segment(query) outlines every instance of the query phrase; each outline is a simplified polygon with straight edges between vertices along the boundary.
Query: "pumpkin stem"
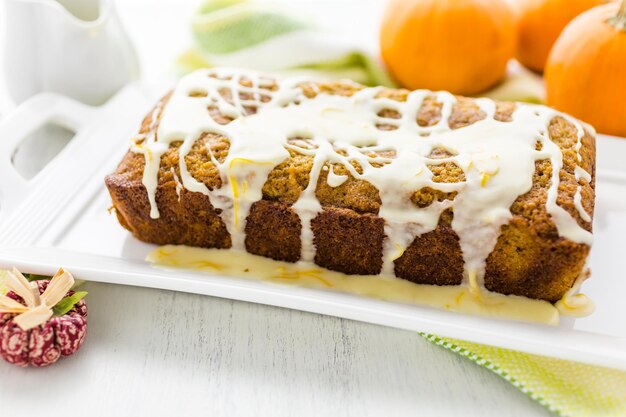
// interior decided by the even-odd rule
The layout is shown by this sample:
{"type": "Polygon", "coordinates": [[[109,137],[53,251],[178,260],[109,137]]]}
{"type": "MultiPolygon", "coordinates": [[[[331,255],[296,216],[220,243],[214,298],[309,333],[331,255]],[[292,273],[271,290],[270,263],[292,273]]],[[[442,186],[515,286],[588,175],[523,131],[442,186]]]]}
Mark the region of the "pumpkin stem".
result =
{"type": "Polygon", "coordinates": [[[621,5],[616,15],[610,19],[609,18],[609,23],[613,25],[615,27],[619,29],[624,30],[626,31],[626,0],[622,0],[621,5]]]}

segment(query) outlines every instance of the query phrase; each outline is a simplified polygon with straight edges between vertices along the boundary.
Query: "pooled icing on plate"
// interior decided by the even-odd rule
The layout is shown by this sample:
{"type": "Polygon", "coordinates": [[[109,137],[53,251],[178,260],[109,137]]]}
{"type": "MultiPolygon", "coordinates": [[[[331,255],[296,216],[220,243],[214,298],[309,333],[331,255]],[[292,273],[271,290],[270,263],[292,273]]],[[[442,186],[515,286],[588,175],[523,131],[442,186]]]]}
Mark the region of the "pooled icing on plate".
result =
{"type": "Polygon", "coordinates": [[[304,262],[290,263],[278,261],[247,253],[185,246],[167,245],[155,249],[148,255],[147,260],[162,268],[182,268],[240,278],[258,279],[269,282],[317,289],[337,291],[367,296],[383,300],[428,306],[461,313],[554,325],[559,324],[560,318],[559,313],[566,315],[576,315],[577,309],[575,303],[566,304],[571,308],[566,310],[560,309],[546,301],[511,295],[505,295],[492,292],[483,294],[481,298],[472,297],[470,288],[462,285],[450,286],[423,285],[390,276],[370,275],[348,275],[304,262]]]}
{"type": "MultiPolygon", "coordinates": [[[[181,79],[165,106],[159,110],[160,120],[155,132],[133,144],[132,150],[144,154],[146,163],[143,178],[151,205],[151,218],[160,217],[155,197],[160,159],[172,142],[182,141],[179,151],[180,185],[188,190],[205,194],[220,215],[231,237],[233,249],[245,251],[245,223],[252,204],[262,199],[262,188],[272,170],[290,156],[289,150],[313,157],[313,164],[308,185],[292,207],[301,219],[302,262],[312,262],[315,254],[311,221],[323,209],[315,194],[321,170],[328,170],[327,182],[332,188],[341,185],[348,177],[333,172],[331,164],[342,164],[354,179],[366,180],[379,190],[381,203],[378,216],[385,220],[385,239],[383,251],[383,274],[393,275],[393,263],[418,236],[435,229],[444,210],[454,208],[452,227],[458,236],[465,264],[464,283],[477,292],[482,291],[486,259],[495,246],[502,226],[512,218],[510,207],[517,198],[531,189],[536,160],[550,159],[553,174],[545,205],[561,236],[577,243],[591,244],[593,236],[557,203],[559,175],[563,162],[561,150],[548,136],[548,125],[555,116],[564,117],[578,129],[577,153],[585,130],[578,121],[544,106],[518,104],[509,123],[495,120],[496,104],[490,99],[474,100],[487,117],[468,126],[452,130],[447,122],[457,99],[448,92],[412,91],[404,102],[380,97],[381,88],[363,88],[349,97],[318,92],[314,98],[308,98],[300,86],[308,80],[300,78],[285,79],[279,82],[251,71],[213,69],[197,71],[181,79]],[[228,139],[231,147],[225,160],[220,162],[208,151],[220,175],[222,186],[211,189],[191,176],[186,165],[185,157],[202,133],[215,133],[228,139]],[[450,183],[435,182],[429,166],[452,162],[464,171],[465,181],[450,183]],[[420,126],[417,122],[418,111],[429,94],[442,104],[440,121],[431,126],[420,126]],[[425,187],[457,195],[452,199],[437,201],[424,208],[417,207],[410,198],[413,193],[425,187]],[[217,123],[208,110],[211,106],[233,121],[226,124],[217,123]],[[401,117],[393,119],[380,116],[382,110],[393,110],[401,117]],[[429,157],[434,149],[445,149],[448,156],[441,158],[429,157]],[[392,125],[390,130],[381,130],[379,125],[392,125]],[[256,109],[255,114],[248,114],[251,107],[256,109]],[[225,90],[232,99],[224,98],[225,90]]],[[[574,203],[584,221],[590,218],[582,207],[579,186],[574,203]]],[[[577,166],[576,178],[591,179],[590,174],[577,166]]]]}

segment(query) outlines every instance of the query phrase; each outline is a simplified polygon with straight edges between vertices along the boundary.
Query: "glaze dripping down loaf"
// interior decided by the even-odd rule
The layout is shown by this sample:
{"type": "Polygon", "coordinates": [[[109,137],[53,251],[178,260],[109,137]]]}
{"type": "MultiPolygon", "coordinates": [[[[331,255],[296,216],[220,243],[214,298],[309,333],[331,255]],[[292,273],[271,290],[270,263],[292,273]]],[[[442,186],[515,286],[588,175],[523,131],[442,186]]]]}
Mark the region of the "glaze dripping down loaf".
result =
{"type": "Polygon", "coordinates": [[[593,130],[572,118],[545,107],[452,96],[447,93],[369,88],[350,82],[317,82],[304,79],[279,81],[266,75],[218,69],[191,73],[148,114],[116,172],[105,178],[119,222],[139,240],[159,244],[176,244],[212,248],[233,248],[282,261],[313,261],[319,266],[349,274],[390,274],[420,284],[448,285],[475,284],[492,291],[554,302],[561,298],[582,272],[589,252],[594,201],[595,145],[593,130]]]}

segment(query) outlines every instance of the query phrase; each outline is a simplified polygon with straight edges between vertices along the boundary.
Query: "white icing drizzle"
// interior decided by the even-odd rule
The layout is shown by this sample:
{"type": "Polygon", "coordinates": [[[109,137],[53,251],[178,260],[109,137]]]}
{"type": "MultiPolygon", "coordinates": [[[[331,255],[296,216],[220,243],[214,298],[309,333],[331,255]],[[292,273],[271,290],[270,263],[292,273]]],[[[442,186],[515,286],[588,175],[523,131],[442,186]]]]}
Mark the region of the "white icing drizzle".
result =
{"type": "Polygon", "coordinates": [[[334,173],[332,166],[331,166],[328,171],[327,181],[328,185],[334,188],[335,188],[341,185],[347,180],[348,180],[348,176],[344,175],[338,175],[334,173]]]}
{"type": "Polygon", "coordinates": [[[582,198],[581,191],[582,187],[579,185],[575,193],[574,198],[574,205],[581,218],[582,219],[586,222],[590,222],[593,220],[584,208],[582,204],[582,198]]]}
{"type": "Polygon", "coordinates": [[[575,172],[575,178],[577,181],[584,180],[589,183],[592,179],[591,174],[590,174],[585,170],[579,166],[576,166],[575,169],[574,174],[575,172]]]}
{"type": "Polygon", "coordinates": [[[162,155],[167,151],[168,145],[157,142],[155,132],[159,117],[163,110],[163,106],[160,102],[152,112],[150,118],[150,125],[148,131],[148,135],[142,134],[136,136],[131,139],[130,149],[134,152],[143,154],[146,162],[143,173],[142,181],[147,190],[151,210],[150,214],[152,218],[158,218],[158,210],[156,200],[156,190],[158,183],[158,172],[162,155]]]}
{"type": "MultiPolygon", "coordinates": [[[[592,233],[579,226],[576,220],[567,211],[557,204],[558,190],[560,182],[560,172],[563,166],[562,153],[558,145],[551,141],[545,133],[541,136],[543,146],[542,150],[547,151],[550,156],[552,170],[551,183],[548,193],[546,206],[556,226],[560,236],[564,237],[576,243],[580,243],[591,245],[593,241],[592,233]]],[[[573,123],[577,130],[577,143],[576,147],[577,155],[577,160],[581,160],[579,151],[582,137],[584,136],[584,130],[581,124],[568,116],[542,106],[536,106],[547,112],[549,116],[546,120],[545,131],[548,129],[548,125],[554,116],[560,116],[573,123]]]]}
{"type": "MultiPolygon", "coordinates": [[[[546,206],[561,236],[575,242],[591,244],[591,234],[579,226],[573,217],[557,204],[559,173],[563,163],[561,150],[547,135],[548,126],[553,117],[562,114],[543,106],[518,104],[510,123],[494,120],[496,105],[491,99],[476,99],[476,103],[486,115],[485,119],[452,131],[447,123],[457,99],[448,92],[412,91],[404,102],[377,96],[382,88],[364,88],[350,97],[320,93],[312,99],[307,98],[300,87],[304,79],[286,79],[279,83],[276,91],[270,91],[268,78],[250,71],[213,69],[194,72],[181,80],[162,112],[157,134],[145,137],[131,148],[147,156],[143,182],[150,198],[152,218],[159,217],[155,196],[160,158],[173,141],[181,141],[179,163],[181,185],[188,190],[205,194],[219,213],[231,236],[233,249],[245,250],[245,222],[252,204],[262,199],[262,188],[272,170],[289,157],[288,149],[314,158],[309,183],[293,206],[301,221],[302,261],[312,261],[316,255],[311,222],[322,209],[315,193],[321,169],[328,169],[327,183],[333,188],[343,184],[349,177],[333,173],[332,164],[342,164],[353,178],[367,181],[378,189],[381,203],[378,215],[385,220],[385,238],[383,254],[383,274],[393,274],[393,261],[401,255],[417,236],[435,229],[444,210],[452,208],[454,212],[452,227],[459,237],[465,263],[465,282],[482,289],[486,258],[495,246],[501,227],[511,219],[510,207],[517,198],[531,189],[536,160],[549,159],[552,165],[552,176],[546,206]],[[212,161],[218,169],[222,183],[221,187],[210,189],[189,174],[185,158],[198,138],[205,132],[219,134],[229,139],[230,147],[227,158],[221,163],[211,154],[212,161]],[[435,182],[429,166],[452,161],[465,172],[465,181],[453,183],[435,182]],[[441,105],[441,119],[433,126],[420,126],[417,122],[417,114],[427,96],[432,94],[441,105]],[[412,193],[426,187],[448,193],[457,192],[453,200],[436,201],[426,208],[418,208],[411,200],[412,193]],[[225,125],[219,124],[209,115],[208,106],[214,106],[224,115],[235,120],[225,125]],[[447,149],[452,156],[436,159],[428,157],[435,148],[447,149]],[[378,116],[383,109],[395,110],[401,117],[393,118],[378,116]],[[223,90],[231,92],[232,104],[223,97],[223,90]],[[246,107],[257,107],[256,114],[246,115],[246,107]],[[393,130],[381,130],[376,126],[391,125],[393,130]],[[539,152],[534,148],[538,139],[543,145],[539,152]],[[240,84],[244,79],[252,83],[249,88],[240,84]],[[370,153],[385,152],[382,157],[370,153]]],[[[575,121],[578,132],[577,152],[584,129],[575,121]]],[[[577,175],[590,178],[589,174],[579,169],[577,175]]]]}
{"type": "Polygon", "coordinates": [[[176,193],[178,197],[178,201],[180,202],[181,194],[183,187],[178,177],[174,168],[175,167],[171,167],[171,172],[173,176],[174,180],[176,184],[176,193]]]}
{"type": "Polygon", "coordinates": [[[561,314],[566,316],[583,317],[592,314],[595,309],[595,305],[591,299],[584,294],[580,293],[580,291],[582,284],[590,275],[589,270],[586,266],[576,280],[574,284],[555,305],[561,314]]]}
{"type": "MultiPolygon", "coordinates": [[[[577,189],[574,196],[574,205],[582,220],[586,222],[591,222],[592,220],[591,216],[587,212],[584,208],[582,204],[582,197],[581,193],[582,189],[580,182],[582,180],[590,183],[592,179],[591,174],[578,165],[574,169],[575,180],[579,182],[577,189]]],[[[580,151],[582,144],[582,136],[579,131],[576,147],[575,148],[578,162],[582,162],[582,156],[580,155],[580,151]]]]}

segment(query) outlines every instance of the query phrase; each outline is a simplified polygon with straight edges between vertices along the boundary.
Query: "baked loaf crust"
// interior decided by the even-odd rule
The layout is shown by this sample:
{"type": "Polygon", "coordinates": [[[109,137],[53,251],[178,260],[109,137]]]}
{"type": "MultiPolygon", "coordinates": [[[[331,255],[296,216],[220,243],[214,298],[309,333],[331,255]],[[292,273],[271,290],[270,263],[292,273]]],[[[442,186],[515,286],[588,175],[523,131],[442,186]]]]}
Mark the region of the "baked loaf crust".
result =
{"type": "MultiPolygon", "coordinates": [[[[531,189],[517,198],[510,208],[511,220],[502,227],[495,247],[486,260],[483,284],[488,290],[504,294],[512,294],[554,302],[560,299],[583,271],[590,248],[588,244],[575,242],[562,237],[546,207],[552,172],[551,159],[536,160],[531,189]]],[[[210,248],[231,248],[232,242],[227,228],[206,194],[190,191],[180,185],[179,148],[182,142],[175,140],[161,157],[155,198],[160,217],[152,218],[148,193],[142,181],[145,164],[145,154],[129,151],[113,174],[105,179],[120,224],[142,241],[158,244],[178,244],[210,248]]],[[[329,170],[321,170],[315,194],[323,209],[311,222],[315,248],[314,262],[322,267],[350,274],[380,274],[383,264],[383,249],[385,238],[385,220],[378,216],[381,205],[379,191],[364,179],[355,179],[343,165],[327,163],[335,174],[349,177],[341,184],[332,188],[328,183],[329,170]]],[[[301,221],[293,206],[309,182],[314,157],[289,149],[290,157],[272,169],[262,189],[262,199],[252,204],[245,225],[245,249],[250,253],[294,263],[301,258],[301,221]]],[[[593,225],[581,217],[581,206],[589,216],[593,215],[595,178],[595,139],[591,129],[585,127],[581,139],[572,119],[555,115],[550,121],[547,129],[550,140],[560,148],[562,156],[557,202],[583,229],[590,232],[593,225]],[[590,182],[576,174],[577,166],[591,175],[590,182]]],[[[418,235],[394,263],[395,276],[420,284],[457,285],[464,281],[464,260],[458,236],[452,226],[454,208],[443,210],[435,230],[418,235]]],[[[211,190],[221,188],[222,180],[210,154],[221,163],[226,159],[230,145],[228,139],[215,133],[204,133],[195,142],[184,160],[190,175],[211,190]]],[[[458,97],[448,117],[448,126],[453,130],[469,126],[487,117],[475,99],[458,97]]],[[[313,100],[317,94],[351,96],[365,87],[349,82],[306,82],[299,85],[306,97],[313,100]]],[[[417,113],[417,123],[421,126],[433,126],[442,119],[442,103],[432,94],[426,97],[417,113]]],[[[429,166],[436,183],[455,183],[465,180],[465,174],[453,161],[429,166]]],[[[455,197],[455,193],[423,188],[410,196],[414,206],[421,208],[455,197]]],[[[170,98],[167,94],[145,118],[140,129],[139,141],[158,130],[162,110],[170,98]]],[[[500,122],[510,123],[517,104],[497,101],[493,117],[500,122]]],[[[401,102],[407,100],[407,90],[381,89],[378,96],[401,102]]],[[[209,107],[213,119],[226,126],[232,119],[209,107]]],[[[392,121],[400,116],[391,109],[382,109],[378,116],[392,121]]],[[[430,157],[434,159],[450,156],[446,149],[435,149],[430,157]]],[[[377,127],[382,130],[393,129],[393,124],[380,123],[377,127]]],[[[253,115],[258,108],[247,108],[246,112],[253,115]]],[[[245,86],[249,81],[244,78],[241,82],[245,86]]]]}

